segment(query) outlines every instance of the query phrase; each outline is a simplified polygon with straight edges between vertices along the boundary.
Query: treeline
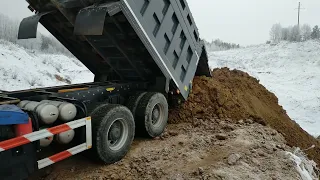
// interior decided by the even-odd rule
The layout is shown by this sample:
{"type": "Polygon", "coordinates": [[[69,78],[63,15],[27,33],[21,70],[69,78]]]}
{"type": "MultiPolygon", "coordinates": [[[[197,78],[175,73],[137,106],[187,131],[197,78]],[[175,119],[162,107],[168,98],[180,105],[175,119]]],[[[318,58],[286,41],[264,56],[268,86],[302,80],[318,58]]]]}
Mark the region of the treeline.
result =
{"type": "Polygon", "coordinates": [[[27,49],[33,50],[37,50],[46,53],[55,54],[59,53],[60,54],[64,54],[68,56],[72,56],[72,54],[57,40],[52,36],[46,36],[40,33],[37,33],[37,38],[33,39],[19,40],[17,39],[18,35],[19,26],[20,22],[15,20],[13,20],[6,16],[0,13],[0,38],[19,45],[27,49]]]}
{"type": "Polygon", "coordinates": [[[205,41],[205,44],[208,50],[211,51],[220,51],[232,49],[240,48],[240,45],[238,44],[223,42],[223,41],[219,39],[215,39],[217,40],[214,40],[210,42],[205,41]]]}
{"type": "Polygon", "coordinates": [[[288,27],[282,27],[281,24],[278,23],[273,25],[270,31],[270,40],[272,40],[268,42],[278,43],[282,40],[286,41],[295,42],[304,41],[312,39],[319,39],[320,37],[320,31],[318,26],[313,27],[313,29],[311,29],[310,25],[306,24],[302,25],[301,27],[297,25],[288,27]]]}

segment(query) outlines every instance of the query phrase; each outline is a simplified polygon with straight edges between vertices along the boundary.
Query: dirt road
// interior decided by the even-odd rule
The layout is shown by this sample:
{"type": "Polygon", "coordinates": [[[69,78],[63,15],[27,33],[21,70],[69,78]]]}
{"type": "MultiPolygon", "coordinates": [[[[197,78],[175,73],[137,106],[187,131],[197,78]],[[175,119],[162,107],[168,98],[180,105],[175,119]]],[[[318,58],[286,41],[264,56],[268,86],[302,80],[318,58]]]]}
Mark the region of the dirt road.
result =
{"type": "Polygon", "coordinates": [[[95,164],[81,155],[65,161],[48,168],[41,172],[41,177],[32,179],[62,179],[66,180],[81,179],[190,179],[286,179],[290,180],[299,179],[299,175],[295,170],[293,162],[285,155],[284,149],[291,149],[285,145],[285,139],[274,130],[256,123],[251,120],[247,120],[238,124],[232,124],[231,122],[218,119],[213,119],[206,121],[199,119],[195,119],[195,123],[170,124],[165,134],[161,138],[152,140],[141,139],[135,141],[128,155],[121,161],[113,165],[104,166],[95,164]]]}

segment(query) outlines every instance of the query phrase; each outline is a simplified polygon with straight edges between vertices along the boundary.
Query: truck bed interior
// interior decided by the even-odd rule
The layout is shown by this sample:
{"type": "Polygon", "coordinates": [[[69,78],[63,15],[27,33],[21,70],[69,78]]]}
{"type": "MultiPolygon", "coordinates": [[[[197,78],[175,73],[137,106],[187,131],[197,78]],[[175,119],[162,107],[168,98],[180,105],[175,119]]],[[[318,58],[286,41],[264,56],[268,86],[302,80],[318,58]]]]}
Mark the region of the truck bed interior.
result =
{"type": "Polygon", "coordinates": [[[40,23],[51,33],[76,57],[92,72],[96,75],[102,75],[108,78],[104,80],[119,80],[138,81],[149,80],[163,75],[155,63],[147,50],[122,12],[117,13],[113,16],[106,15],[102,36],[89,35],[83,36],[74,34],[74,24],[76,16],[79,10],[95,2],[94,1],[76,0],[64,0],[48,1],[28,0],[29,3],[39,12],[51,12],[41,17],[40,23]],[[55,2],[59,5],[59,10],[51,3],[55,2]],[[62,12],[66,12],[65,14],[60,13],[62,12]],[[68,9],[67,11],[63,10],[68,9]]]}
{"type": "Polygon", "coordinates": [[[18,38],[23,39],[36,37],[37,27],[38,21],[71,52],[77,58],[95,75],[95,82],[120,80],[118,81],[143,82],[150,82],[157,86],[159,78],[165,81],[165,88],[159,89],[166,92],[179,90],[181,96],[185,99],[188,97],[194,75],[200,76],[204,75],[209,76],[211,75],[208,65],[208,59],[204,43],[200,38],[199,33],[191,12],[185,0],[162,0],[156,1],[144,0],[32,0],[27,0],[29,4],[29,9],[35,13],[35,15],[24,19],[20,25],[18,38]]]}

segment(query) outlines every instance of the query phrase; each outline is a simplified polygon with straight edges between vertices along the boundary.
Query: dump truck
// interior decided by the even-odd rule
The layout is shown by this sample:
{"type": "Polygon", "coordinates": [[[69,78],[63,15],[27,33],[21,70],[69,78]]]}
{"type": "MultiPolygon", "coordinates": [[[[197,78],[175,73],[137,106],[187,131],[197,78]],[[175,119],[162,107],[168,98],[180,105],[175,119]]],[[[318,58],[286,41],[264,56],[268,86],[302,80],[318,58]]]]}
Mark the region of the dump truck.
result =
{"type": "Polygon", "coordinates": [[[0,93],[0,180],[7,180],[26,179],[36,171],[84,151],[94,160],[106,164],[112,164],[124,158],[130,149],[131,144],[136,136],[148,138],[153,138],[161,136],[166,127],[168,119],[168,109],[186,101],[192,89],[192,81],[195,76],[211,76],[206,49],[186,0],[27,0],[29,9],[35,14],[22,20],[19,28],[18,39],[36,38],[39,22],[80,61],[95,75],[93,82],[89,83],[52,87],[48,87],[9,92],[5,91],[0,93]]]}

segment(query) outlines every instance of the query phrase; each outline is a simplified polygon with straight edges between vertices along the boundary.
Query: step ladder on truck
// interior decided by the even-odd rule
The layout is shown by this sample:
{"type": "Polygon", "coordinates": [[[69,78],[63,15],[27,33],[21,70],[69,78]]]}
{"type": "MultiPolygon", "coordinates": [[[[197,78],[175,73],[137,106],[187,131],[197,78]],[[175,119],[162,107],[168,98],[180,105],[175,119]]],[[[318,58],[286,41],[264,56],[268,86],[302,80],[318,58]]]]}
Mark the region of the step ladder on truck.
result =
{"type": "Polygon", "coordinates": [[[9,180],[26,179],[36,171],[86,150],[95,159],[105,164],[111,164],[120,160],[125,157],[135,136],[152,137],[157,137],[162,134],[167,124],[168,116],[168,108],[184,102],[190,93],[194,76],[211,76],[206,49],[202,41],[186,0],[40,0],[27,0],[29,9],[36,14],[22,20],[19,30],[18,39],[36,38],[37,28],[39,22],[78,59],[95,75],[94,82],[90,83],[8,92],[0,92],[0,180],[9,180]],[[53,151],[57,154],[48,155],[47,151],[53,151]]]}

